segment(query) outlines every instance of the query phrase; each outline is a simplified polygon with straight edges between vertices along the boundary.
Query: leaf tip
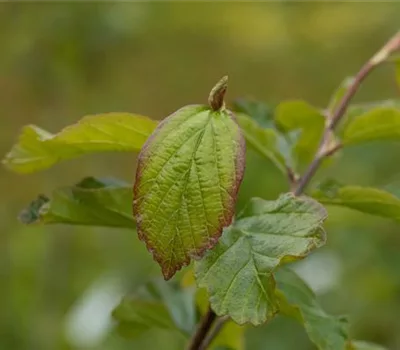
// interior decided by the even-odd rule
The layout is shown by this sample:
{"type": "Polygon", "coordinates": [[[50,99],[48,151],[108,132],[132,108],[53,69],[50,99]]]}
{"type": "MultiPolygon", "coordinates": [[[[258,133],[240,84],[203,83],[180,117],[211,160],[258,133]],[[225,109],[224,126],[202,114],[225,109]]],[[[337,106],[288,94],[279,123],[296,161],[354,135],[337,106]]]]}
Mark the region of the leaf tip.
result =
{"type": "Polygon", "coordinates": [[[227,89],[228,83],[228,76],[223,76],[220,80],[212,89],[209,95],[208,102],[211,108],[215,111],[217,111],[221,109],[224,105],[224,97],[227,89]]]}

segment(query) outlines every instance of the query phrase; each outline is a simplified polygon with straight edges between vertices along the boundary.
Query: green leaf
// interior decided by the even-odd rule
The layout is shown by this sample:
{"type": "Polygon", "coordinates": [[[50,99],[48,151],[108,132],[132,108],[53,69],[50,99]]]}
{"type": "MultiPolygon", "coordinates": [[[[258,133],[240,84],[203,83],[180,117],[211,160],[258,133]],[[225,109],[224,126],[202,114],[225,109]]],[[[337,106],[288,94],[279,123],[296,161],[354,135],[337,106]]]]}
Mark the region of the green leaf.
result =
{"type": "Polygon", "coordinates": [[[348,107],[344,116],[341,120],[340,124],[338,126],[337,131],[338,135],[343,136],[343,133],[346,129],[348,125],[361,115],[378,108],[400,108],[400,100],[383,100],[381,101],[377,101],[357,104],[353,104],[348,107]]]}
{"type": "Polygon", "coordinates": [[[286,175],[286,165],[285,160],[283,156],[280,152],[278,148],[278,135],[276,131],[272,129],[267,129],[261,128],[258,124],[245,114],[241,113],[237,113],[236,116],[238,123],[241,128],[248,145],[261,155],[269,160],[280,170],[286,175]]]}
{"type": "Polygon", "coordinates": [[[118,330],[124,337],[131,338],[137,337],[146,331],[154,328],[178,331],[186,336],[190,335],[195,328],[196,316],[194,302],[194,288],[188,288],[182,289],[175,283],[166,283],[165,281],[155,280],[141,287],[134,295],[124,298],[114,310],[112,314],[113,318],[118,322],[118,330]]]}
{"type": "Polygon", "coordinates": [[[354,77],[346,77],[342,82],[331,98],[331,99],[328,106],[328,111],[329,115],[333,115],[331,114],[338,108],[340,103],[344,96],[347,92],[354,80],[354,77]]]}
{"type": "Polygon", "coordinates": [[[191,334],[195,329],[197,322],[195,300],[196,294],[196,290],[194,286],[185,288],[181,288],[180,284],[176,282],[172,283],[163,281],[162,279],[158,279],[153,282],[153,292],[157,297],[159,299],[163,301],[169,312],[177,328],[181,330],[187,334],[191,334]]]}
{"type": "Polygon", "coordinates": [[[299,170],[303,169],[312,159],[318,147],[323,131],[325,122],[325,118],[320,111],[303,101],[291,101],[283,102],[277,106],[275,113],[275,120],[278,128],[287,135],[291,139],[294,146],[293,151],[293,157],[296,161],[296,169],[299,170]]]}
{"type": "Polygon", "coordinates": [[[386,350],[386,348],[380,345],[369,342],[361,341],[351,341],[351,342],[348,347],[347,350],[386,350]]]}
{"type": "Polygon", "coordinates": [[[342,206],[357,210],[362,212],[379,216],[400,220],[400,199],[388,192],[380,189],[368,187],[343,185],[333,180],[326,180],[318,186],[319,187],[312,192],[312,197],[316,199],[321,203],[326,204],[342,206]]]}
{"type": "Polygon", "coordinates": [[[133,197],[131,185],[126,184],[115,180],[101,180],[93,178],[87,178],[75,185],[58,189],[53,192],[51,198],[41,195],[28,206],[20,215],[20,220],[25,224],[40,223],[48,224],[53,223],[117,227],[135,228],[132,211],[132,203],[133,197]]]}
{"type": "Polygon", "coordinates": [[[311,341],[321,350],[344,350],[348,341],[347,321],[342,317],[337,317],[326,314],[317,303],[315,295],[307,285],[302,280],[299,276],[289,269],[285,268],[279,270],[276,275],[277,285],[279,289],[278,294],[280,301],[282,313],[294,318],[303,325],[311,341]]]}
{"type": "Polygon", "coordinates": [[[67,127],[56,134],[52,134],[34,125],[29,125],[24,128],[20,136],[19,141],[4,158],[3,163],[10,169],[19,173],[28,173],[48,168],[63,160],[77,157],[86,154],[109,151],[139,151],[148,137],[158,124],[154,121],[144,116],[126,113],[109,113],[105,114],[86,116],[77,123],[67,127]]]}
{"type": "Polygon", "coordinates": [[[131,338],[137,337],[147,330],[155,328],[174,330],[176,329],[175,325],[165,306],[160,302],[137,300],[135,298],[125,297],[113,312],[113,318],[119,321],[118,330],[124,337],[131,338]]]}
{"type": "Polygon", "coordinates": [[[268,201],[257,198],[253,198],[240,215],[235,223],[225,230],[220,240],[214,249],[206,254],[201,261],[195,263],[196,279],[199,286],[206,288],[210,296],[210,302],[213,309],[218,315],[229,315],[235,322],[242,324],[249,322],[255,325],[259,325],[271,318],[278,310],[278,302],[275,296],[275,282],[272,274],[278,266],[305,257],[311,250],[325,243],[325,235],[321,225],[326,217],[326,212],[322,206],[314,200],[304,197],[295,197],[291,194],[283,194],[275,201],[268,201]]]}
{"type": "Polygon", "coordinates": [[[243,176],[245,163],[245,148],[243,136],[231,113],[224,109],[213,111],[208,106],[195,105],[184,107],[163,121],[146,143],[140,154],[134,189],[135,196],[134,209],[140,239],[144,240],[149,250],[160,265],[165,278],[169,279],[183,266],[187,265],[191,258],[198,258],[215,245],[222,232],[222,228],[231,223],[238,190],[243,176]]]}
{"type": "Polygon", "coordinates": [[[268,105],[262,102],[253,100],[242,99],[238,99],[238,100],[234,102],[234,110],[240,113],[246,114],[252,119],[262,128],[270,128],[274,127],[274,107],[268,105]]]}
{"type": "Polygon", "coordinates": [[[344,145],[354,144],[371,141],[382,140],[400,140],[400,108],[384,107],[378,107],[367,112],[355,118],[347,124],[345,129],[344,129],[342,141],[344,145]]]}

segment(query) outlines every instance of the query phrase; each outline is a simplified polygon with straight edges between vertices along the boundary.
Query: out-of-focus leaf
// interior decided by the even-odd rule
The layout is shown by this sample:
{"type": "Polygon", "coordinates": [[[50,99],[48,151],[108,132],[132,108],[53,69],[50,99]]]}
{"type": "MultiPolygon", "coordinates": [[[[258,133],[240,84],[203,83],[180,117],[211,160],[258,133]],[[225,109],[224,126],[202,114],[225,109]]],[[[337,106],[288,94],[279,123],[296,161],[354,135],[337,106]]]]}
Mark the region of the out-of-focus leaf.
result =
{"type": "Polygon", "coordinates": [[[395,71],[397,84],[400,89],[400,59],[398,59],[395,66],[395,71]]]}
{"type": "Polygon", "coordinates": [[[274,127],[274,107],[268,105],[263,102],[253,100],[243,99],[238,99],[234,104],[234,110],[240,113],[246,114],[252,118],[260,127],[265,128],[270,128],[274,127]]]}
{"type": "Polygon", "coordinates": [[[386,348],[380,345],[369,342],[363,341],[351,341],[348,346],[346,350],[387,350],[386,348]]]}
{"type": "Polygon", "coordinates": [[[283,156],[280,152],[278,148],[278,137],[277,132],[273,129],[267,129],[261,128],[258,124],[245,114],[241,113],[237,113],[236,116],[238,123],[242,130],[248,146],[252,148],[262,156],[266,158],[275,164],[277,168],[286,174],[286,169],[285,160],[283,156]]]}
{"type": "Polygon", "coordinates": [[[347,321],[342,317],[337,317],[326,314],[317,303],[314,293],[311,290],[302,280],[299,276],[289,269],[286,268],[278,270],[276,274],[276,278],[278,290],[277,294],[280,300],[281,313],[294,318],[303,325],[311,341],[321,350],[340,350],[345,349],[348,339],[347,321]]]}
{"type": "Polygon", "coordinates": [[[328,106],[328,111],[329,115],[333,115],[332,114],[338,107],[340,103],[340,102],[346,93],[353,82],[354,81],[354,77],[346,77],[342,82],[338,88],[332,96],[328,106]]]}
{"type": "Polygon", "coordinates": [[[400,140],[400,108],[378,107],[367,112],[355,118],[349,123],[346,126],[343,133],[342,141],[344,145],[354,144],[379,140],[400,140]]]}
{"type": "Polygon", "coordinates": [[[4,159],[3,163],[10,169],[19,173],[28,173],[45,169],[63,160],[77,157],[86,154],[109,151],[139,151],[156,126],[157,122],[140,115],[125,113],[108,113],[83,117],[78,123],[67,127],[56,134],[52,134],[34,125],[24,127],[18,141],[4,159]]]}
{"type": "Polygon", "coordinates": [[[210,350],[215,350],[223,348],[238,350],[245,350],[244,339],[244,332],[245,328],[244,326],[240,326],[232,321],[227,321],[224,325],[217,337],[214,339],[210,346],[210,350]]]}
{"type": "Polygon", "coordinates": [[[338,205],[357,210],[362,212],[384,217],[400,220],[400,199],[388,192],[380,189],[375,188],[358,186],[342,185],[333,180],[327,180],[318,186],[319,187],[312,192],[312,197],[324,204],[338,205]]]}
{"type": "Polygon", "coordinates": [[[255,325],[261,324],[272,317],[278,310],[278,302],[275,296],[275,282],[272,274],[278,266],[304,257],[313,249],[325,243],[325,235],[321,227],[322,223],[326,217],[326,211],[319,203],[306,197],[295,197],[291,194],[284,194],[275,201],[267,201],[257,198],[253,198],[237,219],[235,223],[225,230],[220,240],[214,249],[208,252],[202,260],[195,263],[195,272],[198,285],[207,289],[210,296],[210,302],[213,309],[218,315],[229,315],[235,322],[242,324],[249,322],[255,325]]]}
{"type": "Polygon", "coordinates": [[[160,279],[153,282],[154,290],[159,299],[163,301],[169,312],[177,328],[189,334],[193,331],[197,323],[196,316],[195,297],[196,299],[196,290],[194,286],[182,289],[178,283],[164,282],[166,281],[160,279]]]}
{"type": "Polygon", "coordinates": [[[135,228],[135,224],[132,212],[132,203],[133,197],[132,190],[132,186],[115,180],[103,180],[92,178],[86,178],[79,183],[73,186],[65,187],[57,189],[53,192],[50,198],[41,195],[28,206],[20,215],[20,219],[24,224],[41,223],[47,224],[54,223],[60,223],[78,225],[85,225],[115,227],[135,228]]]}
{"type": "Polygon", "coordinates": [[[113,318],[120,322],[119,330],[125,337],[135,337],[152,328],[157,328],[174,330],[176,329],[175,325],[164,304],[160,302],[154,302],[125,297],[113,312],[113,318]]]}
{"type": "Polygon", "coordinates": [[[275,121],[279,129],[283,132],[287,134],[287,137],[292,139],[293,147],[293,157],[296,162],[296,169],[301,170],[312,160],[319,144],[323,131],[325,122],[325,118],[319,110],[303,101],[287,101],[278,105],[275,111],[275,121]],[[292,134],[296,131],[297,135],[292,134]]]}
{"type": "Polygon", "coordinates": [[[194,288],[188,288],[182,289],[174,283],[166,283],[165,281],[157,280],[146,284],[137,291],[133,296],[125,297],[117,307],[113,311],[113,317],[118,323],[117,327],[119,332],[124,336],[128,338],[133,338],[138,336],[150,329],[156,328],[173,330],[178,331],[187,336],[191,334],[196,325],[196,316],[194,302],[194,288]]]}
{"type": "Polygon", "coordinates": [[[232,220],[238,190],[243,177],[245,162],[245,142],[241,131],[230,111],[223,108],[216,111],[207,106],[199,105],[190,105],[182,108],[164,120],[148,140],[140,153],[134,191],[135,195],[134,208],[139,236],[143,240],[155,259],[160,264],[165,279],[171,278],[182,266],[186,266],[192,258],[198,258],[215,245],[222,232],[223,227],[228,226],[232,220]]]}
{"type": "Polygon", "coordinates": [[[375,109],[380,108],[400,108],[400,100],[382,100],[384,101],[379,101],[357,104],[353,104],[348,107],[347,110],[338,127],[338,134],[342,137],[343,132],[347,127],[353,120],[366,113],[375,109]]]}

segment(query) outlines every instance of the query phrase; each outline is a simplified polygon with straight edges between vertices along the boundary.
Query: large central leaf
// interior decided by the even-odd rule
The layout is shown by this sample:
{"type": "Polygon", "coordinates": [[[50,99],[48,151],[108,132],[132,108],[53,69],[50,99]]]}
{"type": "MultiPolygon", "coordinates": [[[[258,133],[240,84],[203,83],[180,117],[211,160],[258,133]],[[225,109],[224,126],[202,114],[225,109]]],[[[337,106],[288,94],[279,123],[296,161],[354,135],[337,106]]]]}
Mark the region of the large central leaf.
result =
{"type": "Polygon", "coordinates": [[[215,248],[206,255],[200,262],[196,263],[196,278],[199,286],[207,288],[213,310],[219,315],[228,315],[236,322],[240,324],[250,322],[255,325],[261,324],[272,317],[278,310],[278,302],[275,296],[275,283],[272,274],[279,265],[304,257],[308,253],[325,242],[325,235],[321,227],[322,222],[326,217],[326,212],[322,206],[315,201],[305,197],[298,198],[289,193],[281,196],[275,201],[267,201],[257,198],[252,199],[235,223],[226,230],[215,248]]]}
{"type": "Polygon", "coordinates": [[[161,266],[165,279],[171,278],[177,270],[190,262],[190,258],[200,258],[206,249],[214,246],[221,234],[223,227],[231,224],[238,188],[243,176],[244,168],[245,146],[242,134],[231,113],[223,108],[216,111],[202,105],[185,106],[163,121],[146,143],[140,153],[134,191],[134,211],[137,222],[139,237],[146,242],[148,248],[161,266]]]}

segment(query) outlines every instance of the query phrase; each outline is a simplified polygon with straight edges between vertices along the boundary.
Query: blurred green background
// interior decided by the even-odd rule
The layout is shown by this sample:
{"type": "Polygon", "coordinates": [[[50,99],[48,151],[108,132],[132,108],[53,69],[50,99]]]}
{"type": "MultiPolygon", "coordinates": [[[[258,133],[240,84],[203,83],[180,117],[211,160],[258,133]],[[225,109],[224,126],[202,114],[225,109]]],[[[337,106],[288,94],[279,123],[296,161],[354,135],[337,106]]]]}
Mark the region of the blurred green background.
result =
{"type": "MultiPolygon", "coordinates": [[[[165,2],[151,3],[71,3],[4,3],[0,5],[0,152],[3,156],[10,148],[23,125],[32,123],[54,132],[88,114],[112,111],[134,112],[161,119],[185,104],[205,102],[210,89],[221,76],[228,74],[230,79],[228,104],[240,97],[251,97],[275,104],[284,99],[305,99],[318,106],[326,106],[331,94],[343,78],[356,72],[362,64],[385,40],[399,29],[400,3],[241,3],[229,2],[213,3],[165,2]]],[[[0,335],[0,350],[32,350],[97,349],[101,350],[148,349],[182,349],[182,343],[166,332],[152,332],[133,342],[124,340],[113,332],[109,319],[109,312],[123,294],[130,292],[150,277],[160,275],[159,270],[135,235],[130,231],[59,226],[41,227],[25,227],[17,221],[18,212],[39,193],[49,193],[56,187],[75,183],[86,175],[112,176],[134,181],[135,154],[108,154],[87,157],[63,163],[45,172],[22,176],[0,169],[0,335]]],[[[328,245],[295,267],[317,293],[327,311],[350,316],[352,337],[378,342],[392,349],[400,349],[400,224],[346,210],[329,208],[328,245]]],[[[359,147],[346,150],[329,171],[322,171],[317,175],[322,178],[326,173],[350,184],[367,184],[381,187],[400,179],[399,145],[394,143],[359,147]]],[[[268,325],[248,330],[246,334],[246,349],[303,350],[314,349],[300,326],[289,320],[278,318],[268,325]]],[[[279,172],[249,151],[247,170],[240,195],[239,207],[251,196],[274,198],[288,187],[279,172]]],[[[392,67],[386,66],[373,73],[357,95],[357,102],[399,97],[392,67]]]]}

